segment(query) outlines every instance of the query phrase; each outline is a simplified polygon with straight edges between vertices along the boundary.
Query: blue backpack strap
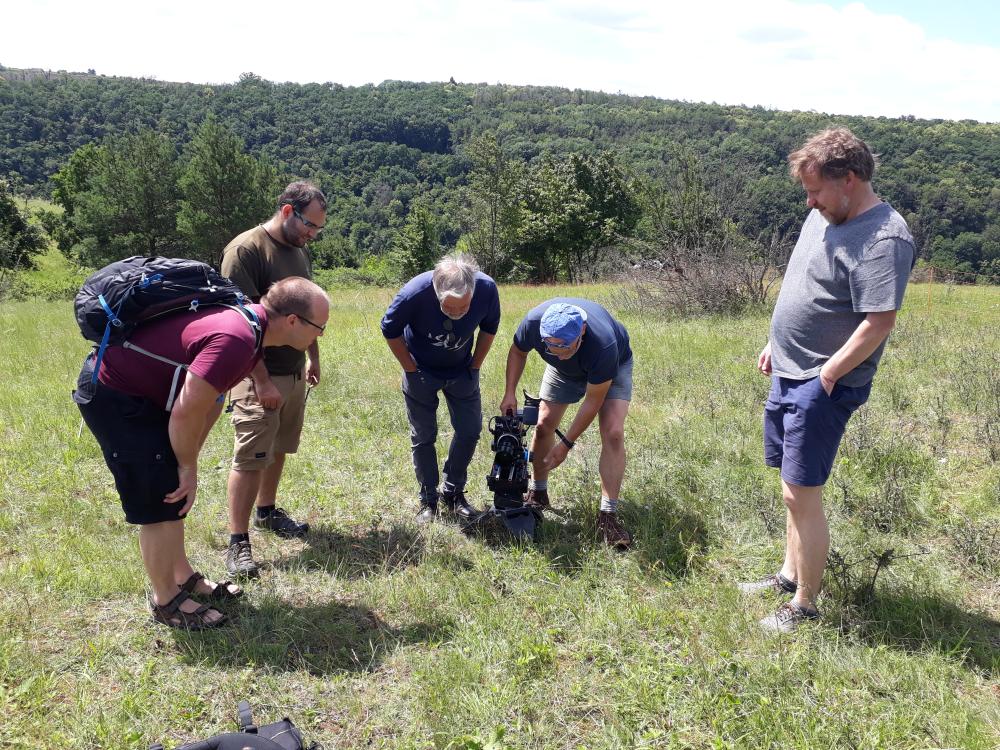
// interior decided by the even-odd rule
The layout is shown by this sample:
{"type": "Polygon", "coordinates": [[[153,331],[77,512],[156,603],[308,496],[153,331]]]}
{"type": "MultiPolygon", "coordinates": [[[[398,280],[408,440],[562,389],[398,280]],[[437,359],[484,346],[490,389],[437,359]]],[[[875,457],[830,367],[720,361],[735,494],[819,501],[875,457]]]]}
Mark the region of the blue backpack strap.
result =
{"type": "Polygon", "coordinates": [[[94,369],[92,377],[92,383],[96,384],[104,354],[109,342],[112,326],[119,328],[122,327],[123,323],[109,305],[102,294],[98,296],[98,300],[108,317],[108,319],[102,339],[97,350],[94,369]]]}
{"type": "Polygon", "coordinates": [[[237,300],[237,305],[224,305],[241,313],[254,333],[255,339],[255,350],[260,348],[262,344],[263,332],[259,317],[253,309],[245,303],[245,297],[241,295],[237,300]]]}

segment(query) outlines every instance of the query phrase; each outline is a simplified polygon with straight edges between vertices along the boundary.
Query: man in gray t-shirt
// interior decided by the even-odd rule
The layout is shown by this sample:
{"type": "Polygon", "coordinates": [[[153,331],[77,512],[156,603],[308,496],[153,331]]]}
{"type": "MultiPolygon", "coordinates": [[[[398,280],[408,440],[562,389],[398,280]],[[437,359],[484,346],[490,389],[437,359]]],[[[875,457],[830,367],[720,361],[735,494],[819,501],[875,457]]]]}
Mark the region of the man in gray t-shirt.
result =
{"type": "Polygon", "coordinates": [[[810,210],[787,268],[772,318],[769,342],[759,356],[758,369],[773,379],[764,414],[765,463],[780,470],[786,507],[787,541],[784,563],[780,572],[740,587],[746,594],[769,590],[794,596],[761,622],[765,627],[783,632],[793,632],[801,622],[819,618],[815,605],[829,548],[829,531],[822,505],[822,493],[850,415],[867,400],[873,377],[898,311],[915,258],[913,239],[902,217],[874,193],[871,182],[876,161],[867,145],[843,127],[820,132],[789,157],[792,176],[802,183],[810,210]]]}

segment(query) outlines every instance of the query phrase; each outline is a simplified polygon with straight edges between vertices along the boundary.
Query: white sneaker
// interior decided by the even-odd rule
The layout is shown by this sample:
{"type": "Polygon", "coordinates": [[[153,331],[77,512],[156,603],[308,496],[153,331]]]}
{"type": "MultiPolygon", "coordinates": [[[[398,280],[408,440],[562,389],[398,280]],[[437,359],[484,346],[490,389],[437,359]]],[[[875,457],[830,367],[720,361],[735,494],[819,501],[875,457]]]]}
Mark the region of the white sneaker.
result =
{"type": "Polygon", "coordinates": [[[806,609],[793,602],[786,602],[779,606],[775,613],[760,620],[760,625],[766,630],[781,633],[794,633],[803,622],[820,620],[820,613],[814,609],[806,609]]]}

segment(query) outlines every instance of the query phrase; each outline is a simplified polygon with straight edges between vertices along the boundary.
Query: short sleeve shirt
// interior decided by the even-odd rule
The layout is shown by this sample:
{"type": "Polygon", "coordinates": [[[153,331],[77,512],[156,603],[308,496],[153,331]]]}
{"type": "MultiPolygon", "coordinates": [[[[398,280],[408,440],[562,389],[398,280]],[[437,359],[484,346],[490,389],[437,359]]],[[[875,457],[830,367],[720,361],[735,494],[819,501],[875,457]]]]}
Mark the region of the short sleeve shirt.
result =
{"type": "MultiPolygon", "coordinates": [[[[220,272],[235,282],[246,295],[256,302],[264,295],[272,284],[291,275],[312,279],[312,268],[311,259],[307,249],[287,245],[277,240],[260,225],[237,236],[224,248],[220,272]]],[[[287,375],[301,372],[305,361],[304,353],[292,347],[267,347],[264,352],[264,362],[269,373],[275,375],[287,375]]]]}
{"type": "Polygon", "coordinates": [[[614,379],[620,366],[630,361],[633,357],[627,329],[598,303],[578,298],[553,298],[532,309],[521,322],[514,336],[514,343],[521,352],[537,351],[546,363],[552,366],[566,379],[597,385],[614,379]],[[567,303],[582,308],[587,314],[586,329],[581,344],[572,357],[562,360],[546,351],[540,332],[540,321],[546,309],[553,303],[567,303]]]}
{"type": "MultiPolygon", "coordinates": [[[[914,242],[904,219],[886,203],[882,203],[840,225],[830,224],[818,210],[812,210],[805,222],[789,262],[772,317],[770,335],[773,374],[790,379],[803,380],[815,377],[829,358],[842,347],[869,313],[897,310],[901,307],[910,272],[915,261],[914,242]]],[[[851,387],[866,385],[872,380],[884,349],[884,341],[869,357],[838,382],[851,387]]]]}
{"type": "Polygon", "coordinates": [[[432,283],[432,272],[428,271],[413,278],[397,293],[381,320],[381,329],[385,339],[393,339],[403,336],[407,348],[420,369],[438,378],[447,379],[458,377],[469,367],[473,354],[473,342],[477,329],[494,336],[499,328],[501,313],[497,286],[492,278],[480,272],[476,274],[474,291],[469,310],[461,319],[452,320],[443,313],[432,283]]]}
{"type": "MultiPolygon", "coordinates": [[[[188,371],[202,378],[220,393],[227,391],[250,373],[260,358],[254,331],[241,312],[222,306],[210,306],[195,312],[179,312],[137,327],[127,341],[154,354],[188,366],[188,371]]],[[[147,398],[165,409],[170,393],[176,367],[122,346],[111,346],[105,351],[99,376],[100,382],[119,391],[147,398]]],[[[256,313],[264,330],[267,324],[267,313],[261,305],[253,304],[249,307],[256,313]]],[[[178,393],[185,375],[182,370],[177,387],[178,393]]]]}

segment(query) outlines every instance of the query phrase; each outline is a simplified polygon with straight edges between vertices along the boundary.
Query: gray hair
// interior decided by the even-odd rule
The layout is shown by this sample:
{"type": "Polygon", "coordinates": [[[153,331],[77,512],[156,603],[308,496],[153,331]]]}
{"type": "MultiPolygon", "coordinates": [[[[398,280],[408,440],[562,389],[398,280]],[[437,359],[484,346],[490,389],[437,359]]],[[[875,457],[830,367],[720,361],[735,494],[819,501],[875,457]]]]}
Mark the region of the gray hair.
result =
{"type": "Polygon", "coordinates": [[[480,268],[471,256],[464,254],[445,255],[438,261],[433,271],[432,282],[434,290],[439,301],[443,301],[447,297],[463,297],[473,292],[475,288],[475,277],[480,268]]]}

